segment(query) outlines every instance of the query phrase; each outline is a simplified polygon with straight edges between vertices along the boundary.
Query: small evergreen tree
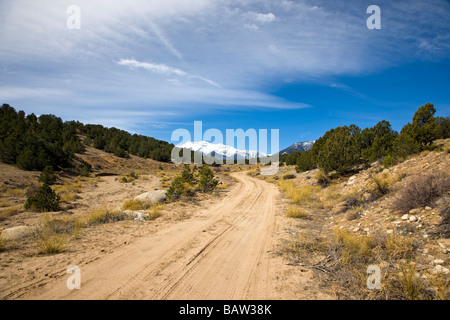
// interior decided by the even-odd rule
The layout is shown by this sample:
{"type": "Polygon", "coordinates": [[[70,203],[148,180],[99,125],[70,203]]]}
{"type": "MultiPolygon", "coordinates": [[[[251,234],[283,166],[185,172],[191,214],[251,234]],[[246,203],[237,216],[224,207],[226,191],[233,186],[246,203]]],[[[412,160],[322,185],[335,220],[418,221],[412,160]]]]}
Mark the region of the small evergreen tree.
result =
{"type": "Polygon", "coordinates": [[[214,174],[212,170],[206,165],[202,165],[199,170],[199,183],[198,181],[199,190],[205,193],[210,192],[214,190],[218,184],[219,181],[214,177],[214,174]]]}
{"type": "Polygon", "coordinates": [[[413,118],[411,136],[422,146],[430,145],[435,139],[439,138],[440,133],[440,129],[434,115],[436,111],[433,104],[427,103],[416,111],[413,118]]]}
{"type": "Polygon", "coordinates": [[[303,172],[311,170],[314,168],[314,164],[311,151],[303,151],[305,152],[301,152],[297,159],[295,168],[297,172],[303,172]]]}
{"type": "Polygon", "coordinates": [[[34,195],[30,196],[26,201],[24,206],[26,210],[30,209],[42,212],[57,211],[59,207],[60,198],[49,185],[44,183],[37,191],[34,195]]]}
{"type": "Polygon", "coordinates": [[[344,173],[350,169],[360,161],[361,150],[360,131],[358,127],[354,125],[347,127],[347,126],[335,128],[319,151],[318,149],[317,161],[319,168],[324,170],[327,173],[334,170],[339,173],[344,173]]]}
{"type": "Polygon", "coordinates": [[[166,195],[168,199],[173,201],[178,199],[184,194],[185,190],[185,186],[183,181],[181,177],[180,176],[176,177],[175,177],[170,186],[168,190],[166,195]]]}
{"type": "Polygon", "coordinates": [[[195,178],[194,174],[194,170],[190,171],[192,170],[188,167],[190,166],[186,164],[185,163],[183,172],[181,173],[181,177],[182,181],[188,183],[188,184],[193,185],[197,183],[197,181],[195,178]]]}
{"type": "Polygon", "coordinates": [[[91,168],[92,170],[92,165],[86,162],[83,162],[83,165],[80,171],[80,175],[84,177],[88,177],[90,176],[91,168]]]}
{"type": "Polygon", "coordinates": [[[49,185],[53,185],[55,182],[57,178],[55,174],[54,173],[53,166],[49,165],[50,166],[46,166],[40,175],[38,180],[43,183],[49,185]]]}

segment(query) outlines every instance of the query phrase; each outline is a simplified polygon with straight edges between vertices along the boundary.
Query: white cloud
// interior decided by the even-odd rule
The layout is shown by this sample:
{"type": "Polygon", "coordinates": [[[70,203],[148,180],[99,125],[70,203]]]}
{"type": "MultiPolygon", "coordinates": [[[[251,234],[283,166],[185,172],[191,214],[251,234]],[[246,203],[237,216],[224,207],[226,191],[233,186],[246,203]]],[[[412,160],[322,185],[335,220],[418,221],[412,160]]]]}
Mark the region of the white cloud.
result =
{"type": "Polygon", "coordinates": [[[275,21],[276,20],[276,16],[272,13],[262,14],[264,13],[254,13],[254,18],[257,22],[264,23],[270,23],[275,21]]]}
{"type": "MultiPolygon", "coordinates": [[[[209,84],[213,86],[220,87],[220,85],[211,80],[201,76],[190,74],[182,70],[175,68],[162,64],[157,64],[142,62],[137,61],[133,59],[122,59],[117,63],[120,65],[127,66],[133,68],[142,68],[148,71],[159,74],[167,76],[179,76],[186,77],[192,79],[198,79],[209,84]]],[[[174,79],[169,79],[169,81],[174,82],[174,79]]],[[[179,81],[176,83],[179,84],[179,81]]]]}
{"type": "Polygon", "coordinates": [[[159,74],[168,75],[172,75],[185,76],[188,74],[187,73],[179,69],[167,66],[163,64],[156,64],[141,62],[139,62],[133,59],[122,59],[117,63],[120,65],[126,66],[134,68],[142,68],[148,71],[150,71],[159,74]]]}
{"type": "MultiPolygon", "coordinates": [[[[365,9],[351,1],[322,1],[320,7],[310,5],[311,1],[223,0],[131,0],[127,1],[99,0],[77,0],[76,4],[81,8],[81,30],[68,30],[66,26],[67,7],[74,3],[70,0],[16,0],[0,2],[0,68],[2,75],[0,82],[0,96],[11,104],[15,101],[63,107],[53,112],[58,114],[75,106],[86,105],[86,118],[93,109],[105,106],[112,109],[127,106],[136,111],[145,108],[151,111],[166,109],[175,112],[167,115],[158,115],[158,121],[175,113],[179,115],[201,112],[203,108],[302,108],[308,105],[279,98],[267,93],[286,79],[294,83],[311,80],[328,85],[339,76],[367,74],[417,59],[448,57],[450,53],[448,3],[437,0],[423,2],[402,0],[386,3],[382,8],[383,29],[373,32],[366,28],[365,9]],[[47,103],[49,99],[60,99],[60,103],[47,103]]],[[[336,89],[352,92],[350,88],[336,85],[336,89]]]]}

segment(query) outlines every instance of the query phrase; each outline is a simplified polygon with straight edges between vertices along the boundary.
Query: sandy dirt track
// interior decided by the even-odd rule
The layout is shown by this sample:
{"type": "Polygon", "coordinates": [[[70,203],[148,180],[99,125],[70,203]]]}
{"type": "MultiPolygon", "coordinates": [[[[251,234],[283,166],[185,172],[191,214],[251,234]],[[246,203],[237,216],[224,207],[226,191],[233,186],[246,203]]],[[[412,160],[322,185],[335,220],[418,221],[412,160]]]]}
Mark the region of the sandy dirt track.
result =
{"type": "Polygon", "coordinates": [[[271,264],[271,253],[274,243],[274,231],[276,227],[276,212],[279,208],[277,202],[280,196],[276,186],[248,176],[244,173],[233,174],[240,182],[231,189],[227,197],[223,198],[212,206],[198,213],[196,218],[180,222],[122,248],[91,263],[81,267],[81,290],[67,290],[66,281],[69,276],[56,279],[22,297],[26,299],[200,299],[266,299],[279,298],[276,294],[276,285],[273,281],[277,266],[271,264]]]}

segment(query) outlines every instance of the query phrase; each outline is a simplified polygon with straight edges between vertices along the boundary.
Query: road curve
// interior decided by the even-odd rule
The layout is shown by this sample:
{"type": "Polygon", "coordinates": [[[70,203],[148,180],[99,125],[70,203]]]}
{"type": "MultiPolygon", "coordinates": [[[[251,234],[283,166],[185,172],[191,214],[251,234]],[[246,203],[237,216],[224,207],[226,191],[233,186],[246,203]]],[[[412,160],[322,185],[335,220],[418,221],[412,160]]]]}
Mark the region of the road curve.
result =
{"type": "Polygon", "coordinates": [[[201,211],[193,218],[182,221],[119,249],[91,263],[81,266],[81,290],[68,290],[66,281],[69,276],[56,279],[37,289],[31,291],[20,298],[27,299],[146,299],[201,300],[270,299],[275,285],[271,280],[276,272],[271,265],[270,252],[273,248],[273,240],[280,194],[276,186],[242,173],[233,173],[240,182],[233,186],[226,196],[208,208],[201,211]]]}

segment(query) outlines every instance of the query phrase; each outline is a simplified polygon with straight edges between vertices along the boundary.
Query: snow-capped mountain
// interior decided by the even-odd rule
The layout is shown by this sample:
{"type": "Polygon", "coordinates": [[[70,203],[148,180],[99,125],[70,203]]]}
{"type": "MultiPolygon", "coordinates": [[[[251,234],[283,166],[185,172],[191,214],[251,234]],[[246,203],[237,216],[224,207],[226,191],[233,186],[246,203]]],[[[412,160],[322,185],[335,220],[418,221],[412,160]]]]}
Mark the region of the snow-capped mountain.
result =
{"type": "Polygon", "coordinates": [[[300,142],[296,143],[285,149],[281,151],[280,150],[280,154],[291,154],[291,153],[296,151],[300,152],[307,151],[311,150],[312,146],[314,145],[315,141],[309,141],[305,142],[300,142]]]}
{"type": "Polygon", "coordinates": [[[201,153],[206,156],[215,157],[221,159],[250,159],[260,157],[265,157],[268,155],[258,151],[252,150],[239,150],[233,147],[221,144],[214,144],[207,142],[203,141],[199,141],[193,142],[190,141],[176,147],[192,150],[196,152],[201,153]]]}

